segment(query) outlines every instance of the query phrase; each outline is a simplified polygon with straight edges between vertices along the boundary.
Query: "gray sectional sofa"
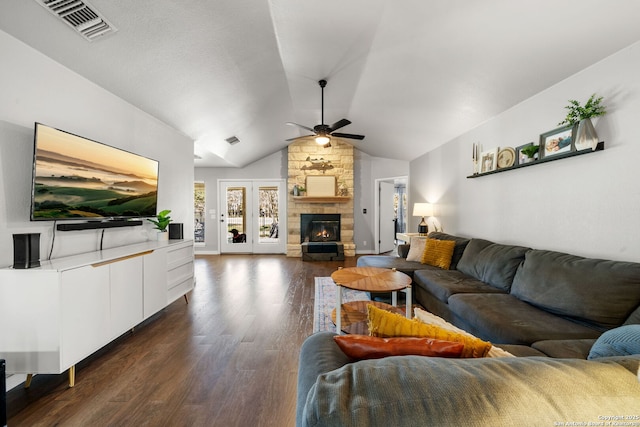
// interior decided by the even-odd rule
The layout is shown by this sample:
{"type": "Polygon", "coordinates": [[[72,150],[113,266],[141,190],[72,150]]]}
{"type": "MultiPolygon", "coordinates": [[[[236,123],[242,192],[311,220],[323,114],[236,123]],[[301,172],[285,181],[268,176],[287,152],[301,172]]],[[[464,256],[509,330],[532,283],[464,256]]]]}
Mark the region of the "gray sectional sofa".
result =
{"type": "Polygon", "coordinates": [[[394,267],[412,276],[414,301],[457,326],[493,343],[519,357],[459,359],[413,356],[394,356],[381,359],[356,361],[348,358],[334,342],[332,333],[321,332],[308,337],[301,349],[298,377],[297,426],[380,426],[471,425],[475,426],[550,425],[640,425],[640,264],[584,258],[572,255],[432,232],[429,237],[456,241],[451,268],[446,270],[406,260],[407,247],[399,248],[400,256],[366,256],[358,258],[358,266],[394,267]]]}
{"type": "Polygon", "coordinates": [[[432,313],[479,337],[495,344],[525,345],[552,357],[569,357],[586,358],[593,343],[604,331],[626,324],[640,324],[640,263],[624,262],[586,258],[552,251],[495,243],[484,239],[464,238],[443,233],[431,233],[428,237],[443,240],[452,240],[456,242],[450,270],[445,270],[416,262],[406,260],[407,246],[399,249],[400,256],[363,256],[358,259],[357,265],[396,268],[413,277],[413,300],[432,313]]]}
{"type": "Polygon", "coordinates": [[[640,355],[606,357],[590,360],[541,357],[513,357],[466,359],[451,359],[415,356],[396,356],[379,359],[355,361],[345,356],[333,340],[333,333],[321,332],[308,337],[301,348],[298,378],[296,426],[374,427],[401,426],[485,426],[638,425],[640,421],[640,355]]]}

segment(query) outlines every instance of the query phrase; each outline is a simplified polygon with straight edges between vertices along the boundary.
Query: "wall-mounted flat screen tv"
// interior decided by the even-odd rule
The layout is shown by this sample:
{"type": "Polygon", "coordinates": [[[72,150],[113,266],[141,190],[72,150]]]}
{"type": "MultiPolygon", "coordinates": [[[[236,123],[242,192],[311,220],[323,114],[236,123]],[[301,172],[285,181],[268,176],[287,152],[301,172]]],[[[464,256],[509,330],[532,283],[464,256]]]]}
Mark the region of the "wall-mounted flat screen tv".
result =
{"type": "Polygon", "coordinates": [[[95,220],[152,217],[157,214],[158,161],[94,141],[38,123],[35,123],[31,221],[76,219],[95,220]]]}

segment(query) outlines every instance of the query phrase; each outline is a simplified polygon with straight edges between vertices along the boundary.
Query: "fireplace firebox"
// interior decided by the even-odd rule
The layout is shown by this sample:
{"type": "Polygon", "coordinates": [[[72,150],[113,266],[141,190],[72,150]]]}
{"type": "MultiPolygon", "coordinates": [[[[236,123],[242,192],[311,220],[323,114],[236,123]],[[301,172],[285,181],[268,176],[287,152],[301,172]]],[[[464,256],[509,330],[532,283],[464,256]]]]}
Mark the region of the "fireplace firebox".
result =
{"type": "Polygon", "coordinates": [[[308,242],[340,242],[340,214],[301,214],[301,243],[308,242]]]}
{"type": "Polygon", "coordinates": [[[302,250],[302,259],[305,261],[330,260],[344,260],[344,246],[340,240],[340,214],[301,214],[301,225],[300,229],[302,250]]]}

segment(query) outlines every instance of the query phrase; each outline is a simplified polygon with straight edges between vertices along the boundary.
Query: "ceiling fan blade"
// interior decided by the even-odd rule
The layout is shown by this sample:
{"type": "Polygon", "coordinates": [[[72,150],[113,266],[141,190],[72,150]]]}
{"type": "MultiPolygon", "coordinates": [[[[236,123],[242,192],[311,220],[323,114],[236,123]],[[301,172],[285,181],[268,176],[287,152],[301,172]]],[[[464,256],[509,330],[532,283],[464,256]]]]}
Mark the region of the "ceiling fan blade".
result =
{"type": "Polygon", "coordinates": [[[343,138],[355,139],[360,140],[362,140],[366,137],[363,135],[352,134],[340,133],[332,133],[331,136],[343,138]]]}
{"type": "Polygon", "coordinates": [[[343,127],[348,125],[352,123],[348,120],[344,118],[333,124],[330,128],[332,132],[343,127]]]}
{"type": "Polygon", "coordinates": [[[314,129],[311,128],[306,126],[291,122],[287,122],[286,124],[292,126],[296,126],[307,130],[313,132],[315,132],[314,129]]]}
{"type": "Polygon", "coordinates": [[[298,137],[291,138],[286,140],[287,141],[293,141],[307,138],[311,137],[315,137],[317,135],[313,134],[315,135],[306,135],[298,137]]]}

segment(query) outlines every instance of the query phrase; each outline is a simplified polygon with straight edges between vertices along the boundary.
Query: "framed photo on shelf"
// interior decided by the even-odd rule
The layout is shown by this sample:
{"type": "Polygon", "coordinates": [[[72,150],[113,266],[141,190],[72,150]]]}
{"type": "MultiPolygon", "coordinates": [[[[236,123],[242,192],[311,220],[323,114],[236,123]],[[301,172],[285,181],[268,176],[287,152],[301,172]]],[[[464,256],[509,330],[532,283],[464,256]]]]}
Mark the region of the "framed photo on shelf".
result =
{"type": "Polygon", "coordinates": [[[480,165],[480,173],[484,173],[489,172],[496,170],[497,164],[498,150],[498,146],[496,148],[482,152],[480,160],[481,160],[480,165]]]}
{"type": "Polygon", "coordinates": [[[574,135],[574,125],[566,125],[540,135],[540,149],[541,159],[573,151],[575,150],[573,143],[574,135]]]}
{"type": "Polygon", "coordinates": [[[524,144],[515,148],[516,154],[516,165],[520,165],[523,164],[528,163],[534,160],[535,156],[534,158],[530,158],[524,153],[521,151],[526,147],[535,145],[533,144],[535,143],[531,142],[530,143],[524,144]]]}

